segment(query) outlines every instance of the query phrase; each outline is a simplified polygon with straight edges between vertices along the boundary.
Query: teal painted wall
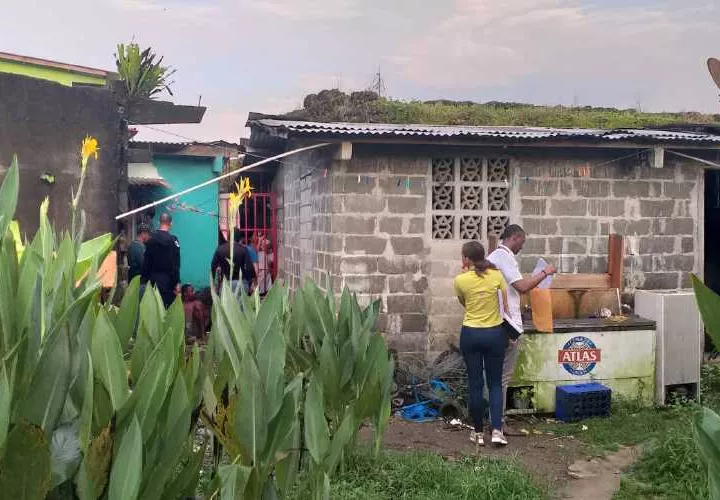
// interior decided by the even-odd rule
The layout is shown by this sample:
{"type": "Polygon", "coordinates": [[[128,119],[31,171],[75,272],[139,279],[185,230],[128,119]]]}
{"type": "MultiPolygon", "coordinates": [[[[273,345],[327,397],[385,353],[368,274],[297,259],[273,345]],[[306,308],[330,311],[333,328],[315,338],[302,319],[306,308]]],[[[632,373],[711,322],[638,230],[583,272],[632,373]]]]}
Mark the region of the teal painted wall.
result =
{"type": "MultiPolygon", "coordinates": [[[[201,213],[176,210],[170,212],[173,218],[172,232],[180,240],[181,256],[181,283],[190,283],[197,289],[209,286],[210,266],[213,254],[217,246],[218,236],[218,218],[201,213]]],[[[222,169],[222,157],[210,158],[183,156],[165,156],[155,155],[152,160],[159,173],[171,186],[171,193],[175,193],[218,176],[217,165],[222,169]]],[[[218,212],[219,195],[218,184],[214,183],[183,196],[180,201],[206,212],[218,212]]],[[[157,206],[155,225],[157,227],[159,215],[174,202],[170,202],[163,206],[157,206]]]]}

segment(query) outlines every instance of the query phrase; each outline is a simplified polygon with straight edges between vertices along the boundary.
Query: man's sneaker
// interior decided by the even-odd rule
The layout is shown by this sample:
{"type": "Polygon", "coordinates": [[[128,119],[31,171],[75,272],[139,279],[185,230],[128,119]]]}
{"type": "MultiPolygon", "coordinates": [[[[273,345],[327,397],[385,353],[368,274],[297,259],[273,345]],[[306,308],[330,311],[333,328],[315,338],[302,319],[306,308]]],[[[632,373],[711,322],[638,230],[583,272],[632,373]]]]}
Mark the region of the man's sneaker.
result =
{"type": "Polygon", "coordinates": [[[477,433],[479,432],[472,431],[470,434],[470,441],[480,446],[484,446],[484,438],[482,433],[477,433]]]}
{"type": "Polygon", "coordinates": [[[504,435],[502,431],[495,429],[492,432],[491,442],[494,444],[504,446],[508,444],[508,442],[504,435]]]}

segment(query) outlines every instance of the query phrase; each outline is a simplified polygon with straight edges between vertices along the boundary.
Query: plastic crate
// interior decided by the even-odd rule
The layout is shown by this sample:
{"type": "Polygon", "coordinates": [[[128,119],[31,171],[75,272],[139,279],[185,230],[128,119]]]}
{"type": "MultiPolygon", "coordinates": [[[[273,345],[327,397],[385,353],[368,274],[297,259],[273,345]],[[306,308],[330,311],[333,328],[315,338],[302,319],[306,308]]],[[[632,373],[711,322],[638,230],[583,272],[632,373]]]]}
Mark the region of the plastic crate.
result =
{"type": "Polygon", "coordinates": [[[588,418],[609,416],[611,407],[611,389],[599,383],[586,383],[582,384],[565,385],[556,387],[556,410],[555,415],[557,419],[566,422],[576,421],[588,418]]]}

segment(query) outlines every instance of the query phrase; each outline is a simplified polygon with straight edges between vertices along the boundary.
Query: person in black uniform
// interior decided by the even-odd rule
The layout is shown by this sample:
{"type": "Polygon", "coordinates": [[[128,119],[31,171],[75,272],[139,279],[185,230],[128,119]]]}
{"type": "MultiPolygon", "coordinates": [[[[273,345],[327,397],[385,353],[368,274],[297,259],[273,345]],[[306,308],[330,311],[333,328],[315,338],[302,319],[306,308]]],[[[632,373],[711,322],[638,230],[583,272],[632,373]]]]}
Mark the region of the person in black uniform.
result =
{"type": "Polygon", "coordinates": [[[241,279],[246,292],[250,294],[256,281],[256,275],[253,263],[247,248],[241,244],[241,232],[237,228],[234,233],[233,262],[232,276],[230,276],[230,242],[225,242],[220,244],[214,253],[211,264],[211,272],[213,276],[217,275],[219,270],[220,279],[225,280],[230,279],[233,291],[237,290],[241,279]]]}
{"type": "Polygon", "coordinates": [[[172,225],[172,217],[167,213],[163,213],[160,218],[159,230],[153,232],[146,244],[145,254],[142,273],[142,282],[155,285],[159,291],[166,309],[170,306],[179,292],[180,272],[180,244],[177,238],[170,233],[172,225]]]}

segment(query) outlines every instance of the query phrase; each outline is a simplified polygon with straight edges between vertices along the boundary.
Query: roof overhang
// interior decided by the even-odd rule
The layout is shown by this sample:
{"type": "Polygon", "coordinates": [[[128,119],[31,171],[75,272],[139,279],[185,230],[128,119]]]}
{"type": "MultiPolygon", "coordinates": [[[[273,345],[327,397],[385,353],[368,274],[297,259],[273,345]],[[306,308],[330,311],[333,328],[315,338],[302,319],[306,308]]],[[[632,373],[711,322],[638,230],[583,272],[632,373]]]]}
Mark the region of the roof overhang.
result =
{"type": "Polygon", "coordinates": [[[143,187],[159,187],[167,189],[170,189],[170,186],[164,178],[159,173],[156,167],[151,163],[128,163],[128,183],[130,186],[143,187]]]}

